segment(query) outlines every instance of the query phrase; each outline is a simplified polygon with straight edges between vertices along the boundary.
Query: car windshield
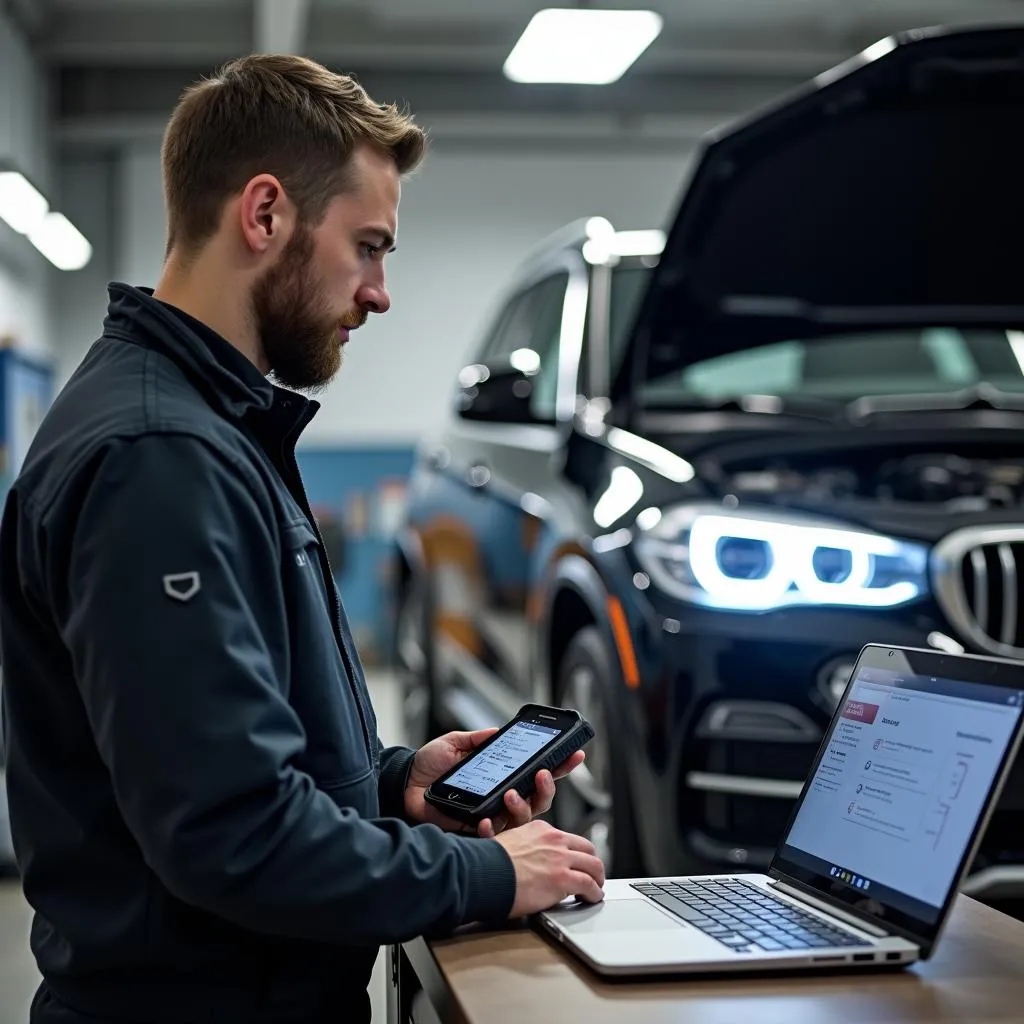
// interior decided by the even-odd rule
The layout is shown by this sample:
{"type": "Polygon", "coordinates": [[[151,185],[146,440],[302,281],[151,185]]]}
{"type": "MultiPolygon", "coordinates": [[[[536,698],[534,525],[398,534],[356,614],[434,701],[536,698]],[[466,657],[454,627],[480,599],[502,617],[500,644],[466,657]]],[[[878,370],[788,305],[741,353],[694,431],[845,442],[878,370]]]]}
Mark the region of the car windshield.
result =
{"type": "MultiPolygon", "coordinates": [[[[846,401],[869,396],[927,394],[958,391],[984,381],[1005,392],[1024,393],[1024,332],[989,329],[959,329],[934,327],[923,329],[898,328],[804,340],[783,341],[704,360],[645,383],[642,394],[643,404],[657,406],[696,400],[720,400],[752,393],[846,401]]],[[[610,338],[613,367],[619,366],[650,270],[637,266],[619,266],[612,278],[610,338]]]]}

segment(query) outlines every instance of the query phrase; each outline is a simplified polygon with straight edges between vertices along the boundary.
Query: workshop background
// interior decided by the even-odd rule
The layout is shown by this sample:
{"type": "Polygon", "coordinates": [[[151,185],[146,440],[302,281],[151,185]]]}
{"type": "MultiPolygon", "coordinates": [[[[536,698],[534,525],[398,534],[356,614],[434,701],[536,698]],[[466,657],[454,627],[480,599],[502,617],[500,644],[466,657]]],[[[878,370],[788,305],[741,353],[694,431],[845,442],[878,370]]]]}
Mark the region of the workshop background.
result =
{"type": "MultiPolygon", "coordinates": [[[[344,581],[347,606],[367,661],[381,661],[387,644],[386,572],[389,531],[400,517],[403,475],[410,465],[416,440],[444,418],[458,371],[517,263],[553,230],[578,218],[602,214],[617,227],[659,227],[670,213],[695,146],[706,131],[765,104],[894,31],[922,25],[1021,20],[1019,0],[813,0],[701,0],[596,5],[657,10],[664,20],[660,35],[619,81],[605,86],[521,84],[504,77],[501,66],[540,5],[532,0],[377,0],[373,3],[321,0],[5,0],[0,20],[0,161],[25,174],[89,241],[92,259],[79,271],[57,272],[25,241],[0,221],[0,340],[28,361],[44,360],[52,369],[52,386],[59,389],[99,332],[109,280],[152,285],[158,277],[165,242],[158,148],[167,116],[186,85],[244,52],[292,50],[359,77],[374,98],[407,104],[431,135],[431,157],[403,189],[399,249],[388,261],[393,310],[372,322],[347,352],[344,371],[324,397],[324,408],[304,436],[302,457],[317,514],[343,524],[347,541],[344,581]]],[[[30,397],[7,399],[5,476],[16,470],[25,435],[41,413],[38,384],[30,397]]]]}
{"type": "MultiPolygon", "coordinates": [[[[528,0],[0,0],[0,173],[20,174],[85,237],[69,240],[71,269],[59,270],[30,239],[0,219],[0,493],[16,472],[36,424],[100,331],[109,280],[152,286],[160,273],[165,233],[158,146],[168,115],[183,88],[230,58],[253,51],[300,53],[359,78],[375,99],[406,104],[431,136],[430,158],[404,185],[397,250],[387,264],[393,309],[360,331],[301,446],[300,459],[312,504],[338,557],[340,586],[364,659],[372,666],[386,668],[392,620],[388,581],[394,532],[402,521],[406,481],[418,440],[440,424],[451,408],[457,377],[518,263],[554,230],[581,217],[604,216],[617,228],[661,228],[670,217],[698,141],[708,131],[777,98],[892,33],[926,25],[1024,22],[1022,0],[622,0],[587,7],[655,10],[662,19],[660,34],[618,81],[606,85],[532,84],[510,80],[502,66],[541,3],[528,0]]],[[[0,891],[0,1023],[15,1024],[33,984],[25,934],[27,915],[13,883],[0,891]]],[[[398,725],[386,672],[377,674],[385,739],[397,738],[398,725]]]]}

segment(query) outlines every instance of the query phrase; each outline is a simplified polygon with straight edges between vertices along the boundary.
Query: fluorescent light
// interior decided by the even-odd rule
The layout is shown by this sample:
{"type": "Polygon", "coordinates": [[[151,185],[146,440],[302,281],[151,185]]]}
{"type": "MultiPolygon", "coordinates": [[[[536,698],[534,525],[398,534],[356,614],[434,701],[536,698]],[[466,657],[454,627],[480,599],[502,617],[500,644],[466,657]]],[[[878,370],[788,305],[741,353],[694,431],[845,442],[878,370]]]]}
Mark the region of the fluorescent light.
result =
{"type": "Polygon", "coordinates": [[[653,11],[574,9],[551,9],[540,10],[532,19],[505,62],[504,73],[511,80],[522,83],[608,84],[617,81],[649,46],[662,30],[662,18],[653,11]]]}
{"type": "Polygon", "coordinates": [[[48,202],[20,172],[3,170],[0,174],[0,219],[4,220],[13,230],[21,234],[26,234],[42,221],[49,209],[48,202]]]}
{"type": "Polygon", "coordinates": [[[63,214],[52,212],[47,214],[28,234],[29,241],[59,270],[70,271],[82,269],[92,257],[92,248],[89,242],[63,214]]]}
{"type": "Polygon", "coordinates": [[[60,270],[70,271],[82,269],[92,257],[92,247],[88,241],[63,214],[50,211],[47,199],[18,171],[0,170],[0,218],[19,234],[25,235],[41,254],[60,270]]]}

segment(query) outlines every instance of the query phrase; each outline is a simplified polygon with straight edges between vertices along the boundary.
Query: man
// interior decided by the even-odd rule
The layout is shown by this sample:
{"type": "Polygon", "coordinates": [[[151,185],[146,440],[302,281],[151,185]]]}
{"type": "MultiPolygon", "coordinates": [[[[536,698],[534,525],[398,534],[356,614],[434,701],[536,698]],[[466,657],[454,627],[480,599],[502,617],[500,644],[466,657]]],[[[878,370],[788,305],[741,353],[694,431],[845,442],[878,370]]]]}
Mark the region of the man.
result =
{"type": "Polygon", "coordinates": [[[9,743],[8,784],[15,840],[27,896],[36,911],[31,942],[44,979],[33,1007],[33,1021],[129,1021],[149,1024],[367,1021],[366,986],[379,945],[477,920],[492,922],[536,911],[572,894],[599,901],[604,875],[590,843],[529,818],[550,804],[555,782],[542,772],[533,806],[510,796],[504,821],[482,823],[479,836],[464,835],[424,802],[424,788],[490,733],[451,734],[417,751],[382,749],[357,655],[299,477],[293,448],[318,406],[297,392],[319,390],[336,374],[349,333],[390,306],[382,262],[394,243],[401,177],[423,157],[423,133],[393,107],[378,107],[355,82],[298,58],[250,56],[187,92],[170,120],[163,151],[169,242],[164,273],[154,293],[114,283],[103,334],[50,410],[8,499],[0,535],[0,621],[9,743]]]}

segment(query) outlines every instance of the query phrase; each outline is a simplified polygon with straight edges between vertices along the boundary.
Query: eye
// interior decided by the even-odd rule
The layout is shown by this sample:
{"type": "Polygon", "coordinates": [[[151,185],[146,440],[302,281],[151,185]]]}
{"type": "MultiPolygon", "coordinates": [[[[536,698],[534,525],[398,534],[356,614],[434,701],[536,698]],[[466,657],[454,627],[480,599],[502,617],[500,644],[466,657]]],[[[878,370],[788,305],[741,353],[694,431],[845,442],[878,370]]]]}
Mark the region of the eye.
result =
{"type": "Polygon", "coordinates": [[[383,247],[369,243],[363,243],[362,248],[367,257],[371,259],[381,258],[383,252],[383,247]]]}

